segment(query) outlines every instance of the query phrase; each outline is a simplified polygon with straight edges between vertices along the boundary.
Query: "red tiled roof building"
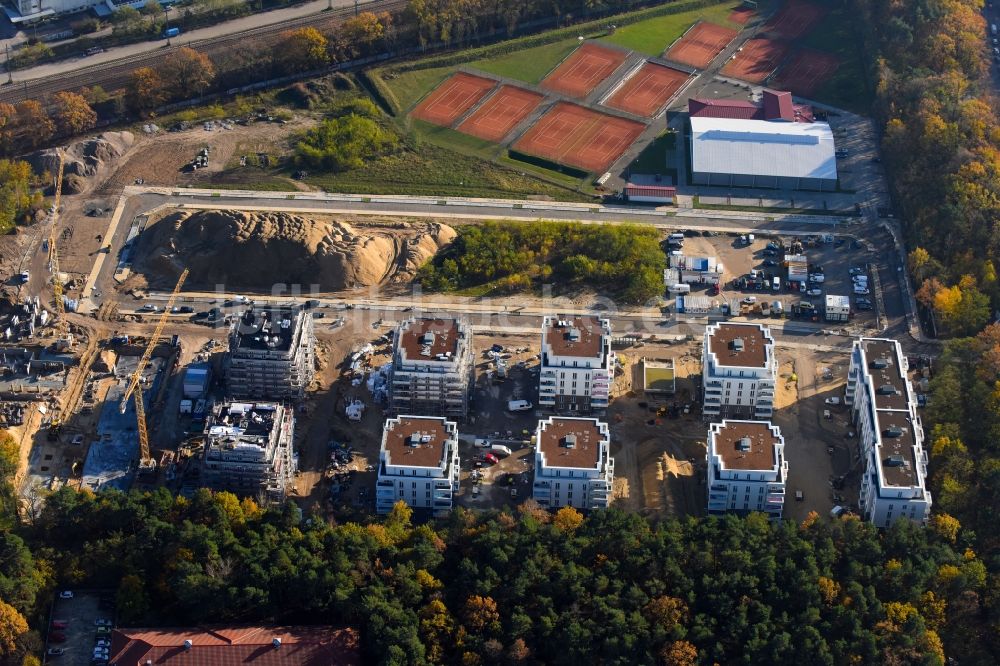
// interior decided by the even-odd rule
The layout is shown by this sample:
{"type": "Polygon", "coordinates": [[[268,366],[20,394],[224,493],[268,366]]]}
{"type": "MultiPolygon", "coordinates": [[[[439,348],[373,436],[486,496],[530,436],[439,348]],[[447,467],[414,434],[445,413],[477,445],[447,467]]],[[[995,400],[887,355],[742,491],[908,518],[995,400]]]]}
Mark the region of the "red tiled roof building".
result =
{"type": "Polygon", "coordinates": [[[360,666],[361,660],[358,634],[354,629],[323,626],[227,626],[215,627],[137,629],[115,629],[112,634],[109,664],[113,666],[360,666]]]}

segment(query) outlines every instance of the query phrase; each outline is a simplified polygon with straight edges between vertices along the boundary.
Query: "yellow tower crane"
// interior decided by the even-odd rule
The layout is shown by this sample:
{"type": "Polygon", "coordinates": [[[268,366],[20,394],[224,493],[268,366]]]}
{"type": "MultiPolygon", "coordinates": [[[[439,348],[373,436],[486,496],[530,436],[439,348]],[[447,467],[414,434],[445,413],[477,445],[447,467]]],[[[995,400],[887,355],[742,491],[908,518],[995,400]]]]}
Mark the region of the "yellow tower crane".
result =
{"type": "Polygon", "coordinates": [[[61,203],[61,192],[64,170],[64,156],[61,151],[57,151],[59,157],[58,172],[56,180],[54,202],[51,216],[48,254],[50,271],[52,275],[52,281],[56,312],[62,319],[65,314],[65,308],[63,300],[63,286],[60,274],[56,244],[56,232],[61,203]]]}
{"type": "Polygon", "coordinates": [[[120,405],[121,414],[126,411],[129,398],[134,396],[140,451],[140,471],[149,470],[157,465],[151,456],[142,393],[140,385],[144,369],[150,359],[178,295],[189,271],[185,268],[181,274],[160,316],[154,331],[149,340],[137,367],[123,396],[120,405]]]}

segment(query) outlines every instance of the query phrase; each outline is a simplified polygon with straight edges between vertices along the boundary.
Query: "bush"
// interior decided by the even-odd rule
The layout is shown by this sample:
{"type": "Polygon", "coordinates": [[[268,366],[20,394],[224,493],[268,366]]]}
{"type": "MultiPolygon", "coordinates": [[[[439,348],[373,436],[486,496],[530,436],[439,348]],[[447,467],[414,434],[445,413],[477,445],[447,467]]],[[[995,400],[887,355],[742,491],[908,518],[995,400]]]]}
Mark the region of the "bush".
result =
{"type": "Polygon", "coordinates": [[[337,172],[360,168],[367,161],[394,152],[400,146],[398,137],[371,118],[352,113],[344,116],[324,120],[319,126],[304,133],[295,146],[295,163],[299,166],[307,166],[314,169],[337,172]]]}

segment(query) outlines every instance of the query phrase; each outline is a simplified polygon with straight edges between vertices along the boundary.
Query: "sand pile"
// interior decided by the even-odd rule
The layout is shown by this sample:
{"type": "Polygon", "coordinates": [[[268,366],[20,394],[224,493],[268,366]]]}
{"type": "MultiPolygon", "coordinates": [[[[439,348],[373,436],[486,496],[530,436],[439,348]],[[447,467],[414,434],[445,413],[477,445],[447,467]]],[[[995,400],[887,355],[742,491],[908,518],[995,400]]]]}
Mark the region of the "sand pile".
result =
{"type": "Polygon", "coordinates": [[[210,288],[223,283],[228,289],[241,287],[266,290],[279,283],[307,285],[318,284],[325,291],[409,280],[416,269],[454,239],[455,231],[449,226],[430,222],[424,223],[357,226],[320,216],[310,217],[283,212],[222,210],[174,211],[145,229],[141,237],[138,255],[141,259],[135,270],[143,274],[150,283],[172,283],[182,265],[191,270],[186,284],[210,288]]]}
{"type": "MultiPolygon", "coordinates": [[[[134,135],[126,130],[121,132],[108,132],[70,145],[65,153],[63,192],[69,194],[82,192],[89,189],[95,176],[105,173],[134,143],[134,135]]],[[[58,169],[58,156],[54,148],[31,154],[27,159],[37,172],[48,171],[54,175],[58,169]]]]}

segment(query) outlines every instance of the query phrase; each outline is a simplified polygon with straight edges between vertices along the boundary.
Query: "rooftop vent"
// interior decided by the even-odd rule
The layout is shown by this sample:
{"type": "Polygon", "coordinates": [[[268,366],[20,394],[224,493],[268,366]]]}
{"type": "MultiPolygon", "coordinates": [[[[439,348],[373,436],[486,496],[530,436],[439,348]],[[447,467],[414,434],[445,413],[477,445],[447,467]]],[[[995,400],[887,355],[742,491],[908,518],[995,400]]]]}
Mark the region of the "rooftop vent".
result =
{"type": "Polygon", "coordinates": [[[734,352],[741,352],[744,350],[745,346],[744,340],[741,338],[736,338],[731,342],[731,347],[734,352]]]}
{"type": "Polygon", "coordinates": [[[889,384],[884,384],[879,386],[877,390],[877,394],[889,396],[890,395],[897,395],[897,390],[893,385],[889,384]]]}
{"type": "Polygon", "coordinates": [[[435,338],[434,332],[425,332],[421,337],[421,344],[428,345],[433,345],[435,338]]]}
{"type": "Polygon", "coordinates": [[[579,341],[581,336],[580,330],[576,328],[571,328],[568,332],[567,338],[571,341],[579,341]]]}
{"type": "Polygon", "coordinates": [[[278,636],[272,639],[272,644],[275,649],[280,648],[281,644],[281,640],[278,636]]]}
{"type": "Polygon", "coordinates": [[[745,436],[740,438],[737,442],[737,449],[744,452],[750,452],[752,448],[752,442],[750,438],[745,436]]]}
{"type": "Polygon", "coordinates": [[[566,448],[572,449],[576,449],[577,440],[577,436],[574,434],[568,434],[564,437],[563,441],[566,448]]]}
{"type": "Polygon", "coordinates": [[[884,460],[884,465],[890,467],[901,467],[905,465],[905,460],[903,456],[898,454],[893,454],[884,460]]]}
{"type": "Polygon", "coordinates": [[[875,369],[886,369],[889,365],[889,360],[882,358],[878,358],[871,361],[871,366],[875,369]]]}
{"type": "Polygon", "coordinates": [[[191,650],[193,646],[193,642],[189,639],[186,639],[183,644],[184,649],[187,650],[191,650]]]}
{"type": "Polygon", "coordinates": [[[883,431],[883,436],[891,438],[898,438],[903,436],[904,432],[903,428],[896,426],[891,426],[883,431]]]}

